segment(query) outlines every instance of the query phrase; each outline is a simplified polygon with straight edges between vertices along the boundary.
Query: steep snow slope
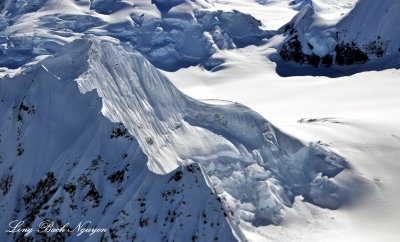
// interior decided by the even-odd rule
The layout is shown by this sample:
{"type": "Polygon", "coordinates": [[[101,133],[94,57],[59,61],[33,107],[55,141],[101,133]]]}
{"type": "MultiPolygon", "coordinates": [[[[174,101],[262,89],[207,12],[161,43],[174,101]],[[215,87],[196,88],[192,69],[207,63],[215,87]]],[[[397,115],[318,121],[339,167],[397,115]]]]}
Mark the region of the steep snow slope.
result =
{"type": "Polygon", "coordinates": [[[280,58],[285,61],[291,61],[299,63],[307,63],[316,66],[325,66],[329,67],[333,64],[342,65],[362,64],[371,59],[385,57],[381,64],[390,67],[396,66],[397,62],[393,61],[400,55],[400,40],[397,34],[398,28],[400,5],[398,2],[389,0],[380,1],[360,0],[352,10],[344,17],[338,20],[337,18],[327,19],[326,15],[321,11],[315,11],[322,7],[317,4],[305,5],[301,10],[293,19],[293,20],[281,29],[286,37],[279,51],[280,58]]]}
{"type": "MultiPolygon", "coordinates": [[[[294,196],[300,194],[312,202],[324,207],[337,208],[343,201],[345,191],[326,177],[332,177],[345,168],[345,163],[338,157],[329,154],[319,146],[304,147],[297,141],[284,135],[261,117],[246,108],[236,104],[221,107],[205,105],[183,96],[154,70],[147,68],[148,64],[141,59],[126,59],[124,55],[130,56],[125,52],[97,50],[93,48],[92,57],[89,61],[92,67],[77,80],[82,91],[88,91],[96,88],[104,103],[103,113],[114,122],[123,122],[126,126],[138,139],[149,158],[149,168],[158,173],[167,172],[179,165],[194,161],[203,165],[211,177],[214,186],[220,187],[220,192],[227,191],[239,207],[239,214],[242,206],[246,215],[241,218],[250,222],[264,224],[281,222],[280,210],[286,206],[291,206],[294,196]],[[258,192],[244,192],[246,187],[259,186],[258,192]],[[125,60],[112,66],[109,62],[104,63],[100,60],[125,60]],[[141,72],[129,72],[131,65],[138,66],[141,72]],[[249,208],[241,203],[250,203],[253,208],[249,208]],[[189,141],[196,137],[195,144],[189,141]],[[270,193],[276,195],[271,198],[270,193]],[[317,176],[320,171],[322,176],[317,176]]],[[[106,49],[110,47],[110,43],[101,47],[106,49]]]]}
{"type": "MultiPolygon", "coordinates": [[[[76,224],[79,220],[92,219],[94,225],[111,229],[103,236],[121,241],[132,239],[179,241],[242,240],[303,241],[340,240],[361,241],[383,239],[395,242],[393,233],[400,209],[387,199],[397,201],[396,191],[397,185],[398,130],[394,124],[383,127],[382,117],[397,116],[396,70],[341,79],[338,90],[331,80],[308,77],[283,79],[275,74],[273,65],[265,57],[276,51],[269,48],[282,39],[277,35],[264,46],[235,49],[258,43],[271,34],[249,13],[259,16],[270,26],[279,26],[295,13],[291,8],[285,8],[277,15],[278,10],[290,1],[240,1],[220,1],[213,6],[203,1],[128,1],[94,1],[52,0],[42,1],[8,0],[1,5],[0,70],[13,75],[1,78],[0,135],[0,171],[0,225],[5,228],[12,217],[37,225],[44,218],[59,218],[61,224],[67,221],[76,224]],[[157,66],[170,70],[200,63],[202,67],[183,69],[176,73],[168,73],[189,93],[197,97],[217,99],[201,103],[182,95],[133,48],[137,49],[157,66]],[[266,117],[271,117],[286,129],[316,143],[308,146],[281,132],[259,115],[240,104],[217,100],[222,98],[246,103],[266,117]],[[363,201],[358,211],[346,206],[334,211],[329,209],[347,205],[356,198],[363,201]],[[386,89],[369,79],[370,75],[391,87],[386,89]],[[326,150],[334,150],[351,161],[350,166],[340,157],[326,150]],[[357,119],[361,112],[363,119],[373,118],[374,125],[357,119]],[[361,196],[355,190],[365,190],[370,196],[361,196]],[[231,10],[241,6],[246,14],[231,10]],[[352,84],[350,90],[343,83],[349,80],[352,84]],[[359,92],[364,93],[359,100],[353,97],[359,92]],[[372,215],[360,216],[372,208],[372,215]],[[371,227],[370,221],[375,221],[379,228],[371,227]],[[77,218],[69,218],[70,214],[82,214],[77,218]],[[217,70],[214,74],[200,68],[217,70]],[[264,16],[264,10],[276,10],[264,16]],[[106,40],[92,42],[91,37],[106,40]],[[351,219],[358,220],[354,229],[351,219]],[[369,227],[370,233],[359,233],[369,227]],[[373,136],[364,135],[374,129],[373,136]],[[371,85],[369,90],[361,80],[371,85]],[[332,114],[345,117],[332,118],[332,114]],[[296,125],[286,124],[297,120],[296,125]],[[69,45],[63,45],[83,37],[69,45]],[[385,218],[391,213],[391,220],[385,218]]],[[[329,13],[320,1],[313,1],[313,8],[303,7],[296,19],[329,39],[331,32],[324,32],[327,26],[336,26],[337,18],[326,22],[329,13]]],[[[314,51],[321,54],[331,42],[325,43],[314,40],[314,51]]],[[[11,235],[0,234],[2,239],[13,240],[11,235]]]]}
{"type": "MultiPolygon", "coordinates": [[[[108,228],[107,234],[98,233],[90,237],[90,241],[98,241],[102,236],[113,241],[123,241],[134,239],[176,241],[188,241],[195,237],[203,241],[217,240],[232,241],[237,239],[230,225],[229,218],[224,217],[224,207],[214,193],[210,183],[196,164],[179,167],[164,175],[157,175],[146,168],[147,159],[136,140],[126,129],[122,123],[113,123],[100,112],[104,106],[99,96],[93,91],[83,94],[79,92],[78,83],[74,81],[78,74],[88,69],[86,58],[91,50],[91,43],[87,40],[75,42],[57,57],[47,59],[13,78],[4,77],[0,81],[1,110],[0,143],[0,186],[1,190],[0,221],[1,232],[0,237],[2,241],[13,241],[24,237],[23,233],[5,234],[11,220],[25,220],[24,227],[37,228],[41,222],[47,219],[55,222],[58,228],[69,222],[71,230],[82,221],[92,221],[89,227],[108,228]]],[[[87,233],[78,237],[76,229],[71,236],[67,233],[28,234],[28,237],[42,241],[46,239],[59,240],[69,237],[69,241],[81,241],[89,238],[87,233]]],[[[116,58],[112,63],[122,64],[116,58]]],[[[138,70],[137,66],[129,66],[138,70]]]]}
{"type": "Polygon", "coordinates": [[[164,238],[186,241],[189,236],[195,236],[204,241],[216,237],[224,241],[243,238],[235,224],[243,223],[255,226],[282,223],[282,213],[293,204],[296,196],[301,196],[308,202],[327,208],[336,208],[346,201],[348,189],[346,183],[336,182],[333,178],[348,166],[341,158],[314,144],[308,147],[281,132],[254,112],[238,104],[218,106],[201,103],[183,95],[162,75],[139,54],[127,52],[121,47],[108,42],[100,42],[82,39],[64,47],[61,52],[38,63],[12,78],[6,77],[1,80],[2,116],[1,150],[2,162],[2,226],[6,226],[11,218],[26,219],[33,225],[37,225],[40,219],[52,217],[65,222],[67,214],[82,214],[82,218],[74,218],[74,223],[84,218],[92,218],[95,225],[113,228],[106,236],[114,237],[113,230],[118,237],[164,238]],[[23,170],[29,164],[31,173],[23,170]],[[186,219],[193,216],[203,221],[186,219]],[[21,187],[27,187],[19,192],[15,192],[21,187]],[[140,150],[134,138],[138,139],[140,150]],[[202,194],[202,201],[196,194],[202,194]],[[68,100],[74,100],[71,106],[68,100]],[[141,148],[148,159],[141,153],[141,148]]]}

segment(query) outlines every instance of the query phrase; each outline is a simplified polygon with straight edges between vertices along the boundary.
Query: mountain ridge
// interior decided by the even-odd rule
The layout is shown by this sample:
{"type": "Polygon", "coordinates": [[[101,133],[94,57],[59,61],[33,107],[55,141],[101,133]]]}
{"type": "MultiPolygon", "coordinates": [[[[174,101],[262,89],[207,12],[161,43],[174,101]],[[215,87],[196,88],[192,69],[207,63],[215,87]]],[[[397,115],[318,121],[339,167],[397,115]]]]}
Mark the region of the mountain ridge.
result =
{"type": "Polygon", "coordinates": [[[332,179],[347,167],[346,161],[316,145],[305,146],[278,130],[253,111],[241,105],[233,104],[220,106],[201,103],[182,94],[138,53],[129,53],[121,47],[107,41],[88,39],[77,40],[63,47],[62,51],[33,65],[18,75],[2,78],[1,98],[6,100],[1,109],[2,119],[10,120],[3,123],[1,149],[3,173],[1,177],[4,199],[1,224],[6,226],[11,215],[21,219],[43,214],[39,218],[28,220],[33,224],[39,223],[39,219],[49,216],[56,217],[77,212],[69,209],[82,210],[81,214],[98,219],[98,224],[116,228],[129,218],[128,231],[119,227],[117,236],[152,238],[146,231],[158,230],[159,223],[149,223],[151,230],[142,231],[145,222],[139,216],[144,213],[156,221],[154,209],[158,207],[173,224],[174,232],[159,230],[167,240],[184,240],[194,235],[205,240],[212,230],[217,237],[230,236],[230,240],[245,240],[237,226],[241,223],[248,223],[254,226],[282,223],[282,210],[292,206],[295,196],[301,195],[308,201],[322,207],[336,208],[344,202],[348,190],[332,179]],[[177,226],[177,217],[168,217],[174,211],[182,216],[185,203],[193,213],[201,214],[203,205],[208,204],[205,217],[212,217],[214,222],[188,223],[184,226],[177,226]],[[129,193],[127,189],[135,191],[141,200],[145,198],[153,209],[147,212],[136,207],[135,203],[124,195],[129,193]],[[30,164],[35,175],[27,184],[21,178],[19,168],[30,164]],[[86,105],[78,104],[71,105],[67,100],[81,94],[91,97],[86,105]],[[173,206],[178,206],[177,201],[185,201],[173,210],[158,206],[157,195],[173,206]],[[127,206],[112,225],[108,223],[115,215],[106,214],[110,206],[114,212],[127,206]],[[203,235],[199,232],[212,224],[224,225],[223,230],[207,228],[208,233],[203,235]],[[62,106],[88,108],[93,111],[60,110],[62,106]],[[158,176],[160,180],[148,193],[143,187],[151,186],[151,180],[158,176]],[[110,194],[115,194],[120,202],[115,205],[108,205],[110,194]],[[25,193],[11,193],[24,182],[26,187],[25,193]],[[55,155],[44,159],[34,154],[39,150],[46,157],[46,150],[55,155]],[[172,180],[180,181],[183,175],[190,180],[169,187],[172,180]],[[52,139],[32,133],[32,124],[37,132],[51,135],[52,139]],[[198,202],[196,194],[208,194],[203,202],[198,202]],[[82,113],[90,116],[84,120],[72,118],[82,113]],[[70,176],[59,175],[61,170],[72,171],[70,176]],[[71,88],[59,87],[52,91],[57,82],[71,88]],[[98,213],[100,209],[106,211],[100,221],[98,213]],[[25,87],[15,88],[14,83],[25,83],[25,87]],[[37,90],[28,95],[19,90],[37,90]],[[30,157],[37,157],[37,164],[30,162],[30,157]],[[40,99],[47,96],[53,99],[49,102],[40,99]],[[142,157],[140,163],[132,163],[137,157],[142,157]],[[11,96],[11,87],[19,98],[11,96]],[[182,237],[174,237],[184,231],[186,235],[182,237]],[[196,143],[187,142],[196,136],[196,143]],[[257,187],[257,192],[253,193],[250,187],[257,187]],[[51,128],[45,131],[42,123],[51,128]],[[63,96],[49,94],[62,92],[63,96]],[[39,115],[43,121],[34,121],[39,115]],[[14,209],[10,201],[16,201],[14,209]],[[113,166],[119,159],[123,162],[113,166]],[[45,190],[38,195],[38,189],[45,190]],[[201,190],[191,190],[196,186],[201,190]],[[69,148],[64,152],[66,143],[69,148]],[[146,191],[152,199],[146,197],[146,191]],[[15,211],[10,214],[4,211],[15,211]]]}

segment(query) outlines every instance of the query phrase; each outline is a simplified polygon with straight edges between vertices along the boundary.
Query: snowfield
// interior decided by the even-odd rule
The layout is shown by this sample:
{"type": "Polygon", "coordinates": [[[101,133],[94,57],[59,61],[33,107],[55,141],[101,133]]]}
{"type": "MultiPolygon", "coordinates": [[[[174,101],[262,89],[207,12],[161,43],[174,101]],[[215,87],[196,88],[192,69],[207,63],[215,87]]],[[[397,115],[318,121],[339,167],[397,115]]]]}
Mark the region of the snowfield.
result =
{"type": "Polygon", "coordinates": [[[400,41],[396,33],[399,5],[396,1],[346,0],[267,0],[165,1],[91,0],[5,0],[0,3],[0,238],[4,242],[20,240],[25,236],[36,241],[53,240],[70,241],[304,241],[395,242],[400,219],[399,171],[400,137],[400,70],[400,41]],[[27,227],[37,227],[45,219],[53,220],[59,226],[69,223],[72,230],[80,221],[90,220],[93,227],[106,228],[108,232],[77,236],[73,233],[6,233],[11,220],[24,221],[27,227]]]}

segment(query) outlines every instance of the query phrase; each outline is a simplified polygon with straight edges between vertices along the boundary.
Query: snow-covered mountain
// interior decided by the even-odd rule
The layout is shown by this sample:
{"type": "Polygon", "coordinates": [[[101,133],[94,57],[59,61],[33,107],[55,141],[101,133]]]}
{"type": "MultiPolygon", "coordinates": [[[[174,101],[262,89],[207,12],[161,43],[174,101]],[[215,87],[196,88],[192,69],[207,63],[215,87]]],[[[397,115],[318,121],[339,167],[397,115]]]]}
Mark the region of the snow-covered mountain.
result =
{"type": "Polygon", "coordinates": [[[296,16],[286,25],[281,29],[286,37],[279,50],[279,55],[284,61],[300,63],[301,64],[305,63],[316,66],[346,65],[361,64],[373,59],[384,57],[395,59],[399,57],[400,53],[400,39],[397,33],[400,31],[398,24],[400,7],[399,2],[390,0],[379,1],[365,0],[359,0],[354,8],[338,21],[337,19],[328,19],[322,14],[315,10],[318,5],[318,1],[308,1],[309,4],[304,5],[296,16]]]}
{"type": "MultiPolygon", "coordinates": [[[[191,83],[201,76],[217,88],[220,84],[228,94],[233,86],[246,97],[248,88],[258,88],[249,99],[284,98],[286,103],[310,92],[309,85],[304,92],[284,82],[280,88],[292,90],[282,96],[279,88],[263,89],[263,84],[278,77],[267,73],[270,62],[266,57],[276,52],[285,61],[322,66],[358,64],[379,57],[389,62],[399,55],[400,42],[396,32],[399,6],[395,1],[376,1],[362,0],[353,8],[353,0],[348,0],[336,6],[336,0],[228,1],[238,6],[287,7],[286,12],[296,16],[278,31],[270,31],[245,8],[241,12],[232,7],[220,8],[224,1],[189,0],[4,0],[0,5],[0,241],[243,241],[270,238],[265,232],[270,228],[281,229],[306,216],[308,224],[316,211],[331,211],[365,198],[365,194],[380,181],[353,170],[353,165],[340,155],[333,153],[331,145],[320,140],[309,143],[296,139],[265,120],[266,114],[261,115],[238,103],[219,100],[201,102],[184,94],[174,86],[166,75],[191,83]],[[12,222],[24,221],[23,227],[38,227],[45,220],[55,221],[54,228],[68,224],[73,233],[61,232],[39,233],[24,231],[16,233],[6,232],[12,222]],[[77,224],[90,220],[90,228],[106,228],[106,232],[78,235],[77,224]],[[237,82],[224,86],[224,81],[237,78],[241,84],[237,82]]],[[[297,123],[303,125],[335,124],[337,129],[350,130],[348,123],[334,118],[302,118],[297,123]]],[[[305,107],[318,105],[322,98],[305,103],[305,107]]],[[[274,238],[281,242],[285,232],[274,238]]],[[[268,112],[277,112],[271,105],[268,112]]],[[[387,144],[386,150],[395,145],[387,144]]]]}
{"type": "MultiPolygon", "coordinates": [[[[61,225],[68,222],[73,223],[90,217],[93,226],[110,228],[103,238],[119,241],[135,238],[148,240],[157,239],[185,241],[195,238],[202,241],[217,240],[228,241],[245,239],[237,227],[238,223],[249,223],[255,226],[281,222],[284,207],[291,207],[295,197],[301,195],[309,202],[323,207],[336,208],[345,200],[346,188],[332,179],[347,166],[340,157],[326,151],[318,145],[304,146],[294,139],[282,133],[254,112],[238,104],[218,106],[198,102],[182,94],[138,53],[130,53],[113,43],[82,39],[65,46],[54,56],[34,64],[13,77],[7,76],[1,79],[1,132],[1,228],[6,227],[10,220],[25,220],[27,225],[36,226],[44,219],[52,219],[61,225]]],[[[3,231],[1,237],[7,240],[22,238],[20,234],[5,235],[3,231]]],[[[40,234],[31,234],[33,238],[42,239],[40,234]]],[[[66,239],[66,233],[53,236],[66,239]]],[[[69,240],[74,241],[79,238],[71,236],[69,240]]]]}
{"type": "Polygon", "coordinates": [[[210,57],[217,51],[246,45],[259,43],[264,37],[269,36],[270,32],[263,30],[260,22],[250,15],[235,11],[225,12],[214,9],[207,1],[201,0],[191,1],[187,0],[165,1],[142,0],[138,1],[120,0],[82,0],[78,1],[72,0],[59,1],[55,0],[8,0],[3,3],[0,21],[0,65],[15,69],[30,61],[33,57],[44,54],[51,54],[62,45],[84,34],[92,34],[98,36],[112,37],[129,44],[139,51],[154,65],[165,70],[173,71],[183,67],[200,64],[207,69],[212,69],[223,62],[210,57]]]}

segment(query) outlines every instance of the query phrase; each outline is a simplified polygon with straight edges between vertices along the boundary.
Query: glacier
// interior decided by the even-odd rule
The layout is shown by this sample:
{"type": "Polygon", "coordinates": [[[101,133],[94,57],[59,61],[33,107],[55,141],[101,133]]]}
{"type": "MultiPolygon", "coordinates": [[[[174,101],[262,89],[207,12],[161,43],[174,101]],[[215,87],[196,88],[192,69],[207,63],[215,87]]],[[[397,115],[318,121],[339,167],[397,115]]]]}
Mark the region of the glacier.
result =
{"type": "MultiPolygon", "coordinates": [[[[269,39],[282,38],[278,45],[281,49],[288,42],[303,55],[322,58],[336,49],[335,31],[340,27],[325,24],[309,1],[292,1],[292,8],[300,10],[292,21],[277,31],[266,30],[261,22],[251,15],[236,10],[226,11],[215,8],[210,1],[90,0],[6,0],[0,4],[0,228],[8,228],[10,221],[25,221],[26,226],[38,227],[43,220],[52,220],[60,227],[68,222],[72,226],[89,219],[92,226],[107,228],[107,233],[77,236],[70,233],[30,234],[0,232],[0,240],[68,241],[247,241],[243,228],[257,228],[269,225],[281,225],[299,201],[324,209],[336,209],[347,203],[357,192],[340,176],[352,168],[347,161],[319,143],[304,143],[282,131],[249,108],[236,102],[206,103],[182,94],[160,70],[171,71],[194,66],[213,72],[220,70],[227,58],[221,58],[227,51],[263,44],[269,39]]],[[[364,5],[361,1],[340,23],[344,26],[351,18],[364,5]]],[[[389,43],[390,54],[396,55],[396,43],[389,43]]],[[[381,35],[382,41],[388,38],[386,29],[381,35]]]]}
{"type": "MultiPolygon", "coordinates": [[[[239,228],[239,223],[249,223],[255,226],[281,223],[284,209],[292,206],[295,197],[300,196],[309,202],[327,208],[338,208],[345,200],[346,188],[335,182],[334,177],[348,166],[343,159],[315,144],[305,146],[295,139],[283,133],[256,113],[239,104],[215,105],[202,103],[186,96],[179,91],[138,52],[130,52],[112,42],[95,40],[89,36],[66,45],[56,54],[34,64],[15,76],[5,76],[0,80],[1,114],[0,144],[1,168],[1,226],[5,228],[11,219],[25,220],[36,227],[43,218],[55,218],[58,224],[79,221],[83,218],[91,218],[94,225],[111,228],[103,237],[121,241],[134,238],[148,240],[160,238],[170,241],[186,241],[194,237],[204,241],[216,238],[223,241],[244,240],[239,228]],[[82,214],[77,217],[70,214],[82,214]]],[[[7,236],[3,233],[2,238],[19,239],[18,235],[7,236]]],[[[52,238],[67,238],[67,234],[56,234],[52,238]]],[[[33,234],[33,238],[42,239],[43,234],[33,234]]],[[[76,241],[77,237],[70,236],[69,241],[76,241]]]]}
{"type": "Polygon", "coordinates": [[[264,30],[261,22],[250,15],[235,11],[227,12],[215,9],[206,1],[157,1],[143,0],[134,2],[126,0],[88,1],[67,0],[63,1],[51,0],[38,0],[34,1],[20,0],[11,0],[4,3],[1,9],[0,28],[0,64],[10,69],[16,69],[29,62],[37,56],[53,53],[64,44],[69,42],[86,34],[92,34],[101,38],[113,37],[141,52],[153,65],[164,70],[175,71],[181,68],[200,64],[209,71],[220,65],[224,61],[211,57],[215,52],[253,44],[260,44],[264,38],[271,37],[273,32],[264,30]]]}

